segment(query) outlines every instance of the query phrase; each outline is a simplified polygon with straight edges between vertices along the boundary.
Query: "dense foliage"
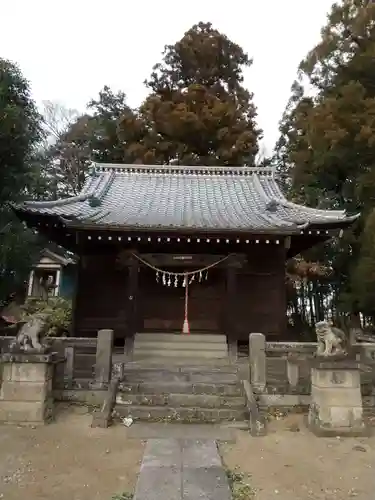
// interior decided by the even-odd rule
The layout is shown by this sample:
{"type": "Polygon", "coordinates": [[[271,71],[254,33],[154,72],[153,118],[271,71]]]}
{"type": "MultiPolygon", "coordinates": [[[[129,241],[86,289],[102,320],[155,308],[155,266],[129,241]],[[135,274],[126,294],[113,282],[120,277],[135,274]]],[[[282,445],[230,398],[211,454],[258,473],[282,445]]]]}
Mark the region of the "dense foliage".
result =
{"type": "Polygon", "coordinates": [[[123,143],[119,138],[117,133],[118,123],[124,113],[132,113],[126,104],[126,95],[122,92],[115,93],[106,85],[100,92],[97,100],[91,100],[87,106],[87,113],[80,115],[73,111],[48,103],[46,107],[49,111],[46,118],[47,129],[51,134],[52,141],[46,145],[44,168],[41,173],[46,185],[45,194],[53,199],[77,194],[81,190],[92,160],[103,162],[130,162],[130,156],[127,156],[123,143]]]}
{"type": "Polygon", "coordinates": [[[96,100],[91,100],[86,114],[76,117],[62,131],[48,150],[49,160],[45,175],[53,181],[54,188],[51,197],[77,193],[81,188],[91,161],[155,164],[216,165],[253,165],[257,153],[260,133],[255,124],[256,111],[252,101],[252,94],[243,87],[243,69],[252,65],[251,61],[241,48],[208,24],[200,23],[191,28],[176,44],[165,47],[162,62],[155,65],[149,79],[145,83],[151,92],[138,109],[132,110],[127,106],[125,93],[115,93],[105,86],[96,100]]]}
{"type": "Polygon", "coordinates": [[[41,118],[34,103],[31,98],[28,82],[24,79],[18,67],[9,61],[0,59],[0,304],[17,288],[21,286],[27,274],[33,254],[38,248],[36,236],[30,231],[26,231],[23,225],[15,218],[9,205],[10,202],[18,202],[25,197],[31,197],[38,172],[35,161],[38,146],[42,138],[41,118]]]}
{"type": "MultiPolygon", "coordinates": [[[[308,256],[321,262],[333,269],[328,281],[320,278],[305,292],[298,304],[298,311],[315,296],[322,296],[322,307],[334,316],[358,316],[359,311],[372,320],[375,316],[375,248],[372,244],[374,224],[375,184],[375,80],[373,69],[373,55],[375,51],[375,4],[364,0],[344,0],[333,6],[326,25],[322,31],[321,41],[310,52],[299,66],[299,80],[292,86],[292,95],[280,126],[281,135],[276,150],[275,161],[286,187],[295,199],[314,206],[345,209],[353,213],[361,211],[362,216],[359,222],[339,240],[334,240],[325,245],[310,252],[308,256]]],[[[316,320],[314,310],[309,307],[310,321],[316,320]]]]}
{"type": "Polygon", "coordinates": [[[135,113],[126,113],[120,123],[120,137],[125,142],[127,151],[131,154],[134,162],[149,164],[221,165],[253,165],[258,148],[258,140],[260,133],[255,124],[256,111],[252,101],[252,94],[243,87],[243,69],[250,66],[252,62],[240,47],[215,29],[209,24],[199,23],[186,32],[182,39],[174,45],[165,47],[163,61],[154,66],[151,76],[146,83],[151,92],[142,105],[135,113]]]}
{"type": "Polygon", "coordinates": [[[25,303],[22,307],[22,321],[29,321],[33,316],[42,315],[45,317],[45,325],[43,334],[47,336],[69,336],[72,316],[72,304],[70,300],[60,297],[52,297],[47,300],[32,298],[27,299],[25,303]]]}

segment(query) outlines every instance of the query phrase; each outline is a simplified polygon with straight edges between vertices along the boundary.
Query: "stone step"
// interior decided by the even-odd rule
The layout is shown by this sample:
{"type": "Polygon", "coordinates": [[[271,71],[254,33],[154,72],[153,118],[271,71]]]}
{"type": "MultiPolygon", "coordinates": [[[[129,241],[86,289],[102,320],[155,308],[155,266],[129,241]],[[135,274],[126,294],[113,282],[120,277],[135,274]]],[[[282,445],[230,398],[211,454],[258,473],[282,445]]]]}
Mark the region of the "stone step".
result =
{"type": "Polygon", "coordinates": [[[160,349],[134,348],[133,355],[133,359],[158,358],[169,358],[180,357],[192,359],[197,358],[203,359],[204,358],[210,359],[215,358],[224,358],[228,356],[227,350],[201,350],[187,349],[181,350],[173,349],[160,349]]]}
{"type": "Polygon", "coordinates": [[[176,334],[150,333],[137,333],[135,336],[135,343],[145,341],[157,342],[162,341],[180,343],[178,342],[188,343],[186,342],[197,343],[201,342],[210,343],[226,343],[226,335],[218,334],[176,334]]]}
{"type": "Polygon", "coordinates": [[[218,384],[222,384],[238,382],[238,378],[237,374],[230,373],[210,372],[208,371],[203,373],[197,372],[174,372],[167,370],[159,370],[155,371],[151,370],[141,370],[137,371],[125,371],[123,381],[128,382],[161,381],[170,382],[191,382],[196,383],[200,382],[218,384]]]}
{"type": "Polygon", "coordinates": [[[116,404],[115,409],[115,417],[126,417],[130,416],[136,420],[157,421],[164,420],[184,422],[207,422],[212,423],[234,421],[243,421],[248,419],[247,409],[229,409],[198,408],[176,407],[172,408],[167,406],[151,406],[153,407],[138,405],[122,405],[116,404]]]}
{"type": "Polygon", "coordinates": [[[170,394],[133,394],[118,392],[116,399],[116,404],[121,405],[130,406],[128,405],[144,406],[144,405],[153,407],[156,406],[180,407],[199,408],[220,408],[224,409],[229,408],[231,409],[240,408],[244,409],[245,405],[245,401],[244,397],[226,396],[222,396],[214,394],[188,394],[184,393],[180,394],[176,393],[170,394]]]}
{"type": "Polygon", "coordinates": [[[183,363],[180,365],[175,358],[174,360],[168,360],[167,364],[165,360],[136,361],[126,362],[124,368],[125,373],[141,371],[156,372],[162,370],[172,373],[237,373],[238,369],[236,365],[225,360],[216,360],[216,363],[205,363],[203,365],[201,360],[196,360],[196,363],[183,363]]]}
{"type": "Polygon", "coordinates": [[[113,364],[124,364],[124,366],[138,366],[138,368],[156,368],[163,369],[167,367],[173,369],[178,368],[201,367],[202,369],[209,368],[218,369],[222,370],[231,367],[238,370],[238,366],[227,356],[222,358],[218,358],[208,359],[210,358],[201,359],[196,356],[193,358],[182,358],[177,356],[173,358],[172,357],[139,359],[130,361],[126,355],[122,353],[123,354],[114,354],[112,357],[113,364]]]}
{"type": "Polygon", "coordinates": [[[194,351],[198,350],[211,351],[221,351],[226,354],[228,352],[227,343],[201,342],[182,342],[160,341],[137,341],[134,347],[135,352],[154,349],[157,350],[169,350],[174,351],[185,350],[194,351]]]}
{"type": "Polygon", "coordinates": [[[206,423],[202,424],[195,424],[191,423],[187,425],[183,423],[151,422],[137,422],[128,429],[127,436],[131,439],[139,439],[145,441],[151,439],[168,439],[172,438],[184,441],[191,439],[195,440],[204,439],[213,439],[219,442],[236,442],[236,430],[249,430],[249,423],[245,421],[230,422],[215,424],[210,424],[206,423]]]}
{"type": "Polygon", "coordinates": [[[241,396],[243,393],[243,389],[242,384],[234,382],[230,383],[218,383],[220,384],[204,383],[178,382],[165,381],[161,382],[150,380],[152,381],[137,383],[119,383],[119,392],[126,394],[157,394],[170,394],[174,393],[181,394],[211,394],[223,396],[241,396]]]}

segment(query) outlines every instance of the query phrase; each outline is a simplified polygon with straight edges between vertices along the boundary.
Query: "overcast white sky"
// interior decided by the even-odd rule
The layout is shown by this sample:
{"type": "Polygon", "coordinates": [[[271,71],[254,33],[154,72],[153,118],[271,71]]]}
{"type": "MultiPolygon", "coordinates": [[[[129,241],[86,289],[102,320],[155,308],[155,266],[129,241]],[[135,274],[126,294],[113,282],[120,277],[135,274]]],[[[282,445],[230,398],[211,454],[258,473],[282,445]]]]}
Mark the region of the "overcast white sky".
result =
{"type": "Polygon", "coordinates": [[[199,21],[208,21],[242,47],[254,60],[253,66],[246,74],[245,84],[255,95],[255,103],[258,108],[258,122],[264,131],[264,147],[271,150],[278,136],[278,123],[290,94],[290,87],[295,77],[298,63],[319,39],[321,29],[333,0],[233,0],[229,2],[217,0],[190,0],[186,2],[166,0],[10,0],[1,3],[0,57],[10,59],[19,64],[24,74],[31,82],[33,94],[38,104],[43,100],[59,101],[68,107],[83,110],[88,100],[96,96],[105,83],[115,90],[124,90],[128,97],[128,104],[136,107],[147,94],[142,82],[149,74],[154,63],[160,60],[163,47],[180,39],[185,31],[199,21]]]}

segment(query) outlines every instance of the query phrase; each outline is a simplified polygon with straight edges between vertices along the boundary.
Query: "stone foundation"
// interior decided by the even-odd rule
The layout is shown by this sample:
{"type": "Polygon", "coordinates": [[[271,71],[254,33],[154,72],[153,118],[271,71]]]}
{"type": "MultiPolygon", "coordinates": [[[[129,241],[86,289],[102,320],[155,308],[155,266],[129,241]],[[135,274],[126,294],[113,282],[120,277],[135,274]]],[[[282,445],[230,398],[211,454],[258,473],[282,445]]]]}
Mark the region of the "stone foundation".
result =
{"type": "Polygon", "coordinates": [[[367,433],[363,418],[363,409],[360,382],[360,364],[353,360],[320,360],[316,360],[311,369],[311,399],[308,417],[308,426],[313,433],[320,436],[345,435],[363,435],[367,433]]]}
{"type": "Polygon", "coordinates": [[[38,354],[26,353],[11,354],[3,354],[1,360],[3,368],[3,374],[0,392],[0,423],[5,423],[21,425],[41,425],[53,419],[54,414],[53,409],[52,384],[55,361],[53,354],[38,354]]]}

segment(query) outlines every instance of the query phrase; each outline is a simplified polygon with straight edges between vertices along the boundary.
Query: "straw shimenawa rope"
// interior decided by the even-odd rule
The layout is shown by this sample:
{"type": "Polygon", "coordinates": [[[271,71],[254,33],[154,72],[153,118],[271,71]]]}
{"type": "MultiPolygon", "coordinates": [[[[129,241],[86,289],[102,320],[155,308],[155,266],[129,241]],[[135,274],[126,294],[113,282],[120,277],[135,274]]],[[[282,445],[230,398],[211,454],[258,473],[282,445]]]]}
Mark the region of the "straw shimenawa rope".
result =
{"type": "Polygon", "coordinates": [[[182,276],[182,277],[195,275],[196,274],[202,273],[218,265],[228,259],[231,255],[228,255],[209,265],[199,269],[192,271],[180,272],[176,272],[166,271],[165,269],[161,269],[154,266],[142,258],[138,255],[134,253],[131,254],[136,258],[142,263],[156,272],[162,274],[167,274],[171,276],[182,276]]]}

